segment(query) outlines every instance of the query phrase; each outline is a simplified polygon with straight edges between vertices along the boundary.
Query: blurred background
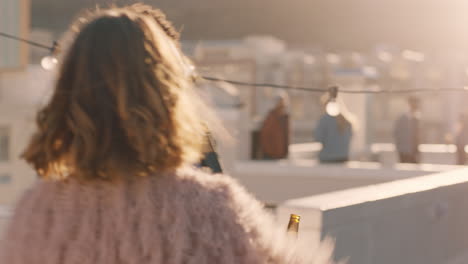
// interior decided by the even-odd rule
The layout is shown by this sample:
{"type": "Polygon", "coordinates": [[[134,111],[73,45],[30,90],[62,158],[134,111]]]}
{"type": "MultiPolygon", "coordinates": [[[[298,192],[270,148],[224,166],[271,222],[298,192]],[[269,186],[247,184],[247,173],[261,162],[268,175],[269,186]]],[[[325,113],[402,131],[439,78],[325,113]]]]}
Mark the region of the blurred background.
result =
{"type": "MultiPolygon", "coordinates": [[[[338,82],[344,89],[356,86],[378,86],[383,89],[401,89],[421,88],[436,89],[460,87],[466,84],[468,60],[465,50],[468,45],[468,34],[466,28],[468,18],[465,14],[468,3],[462,0],[444,2],[435,0],[423,0],[379,2],[369,0],[341,1],[316,0],[268,1],[217,1],[213,0],[193,1],[142,1],[162,9],[181,33],[184,51],[196,62],[203,73],[221,75],[225,78],[255,82],[265,82],[310,87],[325,87],[338,82]]],[[[111,3],[126,4],[136,1],[85,0],[70,2],[55,0],[33,0],[31,4],[31,34],[34,39],[48,43],[60,38],[80,11],[100,5],[105,6],[111,3]]],[[[425,94],[421,108],[425,114],[423,143],[443,143],[446,132],[452,132],[461,110],[460,95],[438,94],[425,94]],[[434,96],[443,98],[431,100],[434,96]]],[[[374,121],[372,130],[367,129],[368,124],[361,124],[361,132],[367,132],[366,140],[376,142],[389,142],[390,138],[387,121],[395,119],[404,104],[403,96],[393,96],[389,98],[377,95],[372,98],[365,118],[382,121],[379,125],[374,121]]],[[[312,141],[310,130],[320,113],[316,94],[304,93],[290,94],[292,120],[295,124],[293,142],[312,141]]],[[[244,100],[252,102],[248,107],[251,115],[262,115],[267,107],[244,94],[244,100]]],[[[272,89],[243,89],[242,93],[251,93],[250,97],[263,102],[272,89]]],[[[32,48],[31,63],[38,63],[43,56],[44,51],[32,48]]]]}
{"type": "MultiPolygon", "coordinates": [[[[464,50],[468,46],[467,17],[465,13],[468,3],[462,0],[443,2],[435,0],[394,1],[382,3],[369,0],[341,1],[313,0],[273,1],[217,1],[213,0],[193,1],[163,1],[142,1],[162,9],[181,33],[184,51],[197,63],[200,72],[232,79],[254,82],[265,82],[296,86],[325,88],[331,84],[339,84],[344,88],[375,86],[384,89],[401,89],[421,88],[436,89],[462,87],[467,81],[468,59],[464,50]]],[[[31,36],[36,40],[48,43],[61,38],[73,19],[84,9],[112,4],[128,4],[136,1],[85,0],[70,2],[55,0],[33,0],[31,4],[31,36]]],[[[424,100],[421,107],[425,114],[423,143],[444,143],[445,134],[453,130],[462,106],[460,95],[436,94],[423,94],[424,100]],[[433,96],[442,98],[431,100],[433,96]]],[[[390,142],[391,138],[387,122],[395,119],[404,105],[404,96],[377,96],[363,100],[370,102],[365,116],[359,121],[365,123],[364,117],[382,123],[362,124],[359,132],[366,133],[365,140],[374,143],[390,142]]],[[[320,107],[317,94],[291,92],[291,115],[294,125],[293,142],[301,142],[313,140],[311,130],[316,119],[320,116],[320,107]]],[[[268,95],[274,99],[274,93],[269,89],[247,89],[241,91],[244,103],[249,100],[249,113],[253,119],[260,118],[269,107],[263,103],[268,95]]],[[[32,48],[31,63],[38,63],[44,55],[44,51],[32,48]]]]}

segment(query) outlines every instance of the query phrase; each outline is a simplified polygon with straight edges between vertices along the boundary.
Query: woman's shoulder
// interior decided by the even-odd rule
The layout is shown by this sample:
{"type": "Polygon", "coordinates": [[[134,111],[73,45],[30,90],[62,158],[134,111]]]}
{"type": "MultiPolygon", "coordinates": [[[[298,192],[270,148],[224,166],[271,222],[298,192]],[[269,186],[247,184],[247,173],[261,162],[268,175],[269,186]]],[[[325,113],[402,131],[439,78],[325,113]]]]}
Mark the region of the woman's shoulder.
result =
{"type": "Polygon", "coordinates": [[[58,190],[60,183],[55,181],[51,181],[39,179],[27,189],[24,192],[21,197],[17,202],[16,207],[21,208],[28,207],[26,206],[31,206],[35,207],[34,203],[38,202],[44,204],[44,201],[52,198],[58,190]]]}
{"type": "Polygon", "coordinates": [[[194,191],[201,191],[215,193],[238,192],[247,192],[243,186],[235,179],[225,174],[214,174],[208,173],[200,169],[194,168],[184,168],[177,171],[173,179],[175,183],[179,188],[190,189],[194,191]]]}
{"type": "Polygon", "coordinates": [[[249,208],[255,211],[263,210],[263,204],[259,201],[242,185],[234,178],[228,175],[222,174],[210,174],[200,170],[191,168],[178,171],[176,177],[174,177],[177,193],[184,193],[184,196],[192,202],[203,203],[225,207],[237,210],[237,208],[249,208]]]}
{"type": "Polygon", "coordinates": [[[244,193],[245,189],[233,178],[224,174],[212,174],[196,168],[186,167],[171,173],[167,173],[160,175],[156,175],[149,177],[111,183],[94,181],[90,182],[85,182],[73,179],[59,181],[43,180],[39,180],[26,191],[19,202],[21,204],[23,201],[34,200],[39,197],[43,200],[50,196],[51,197],[62,194],[72,195],[74,193],[79,193],[81,197],[87,193],[101,192],[114,192],[118,191],[129,192],[124,189],[135,189],[136,193],[140,193],[146,189],[153,191],[171,190],[179,193],[184,191],[193,192],[201,192],[214,193],[225,192],[229,190],[236,190],[244,193]]]}
{"type": "MultiPolygon", "coordinates": [[[[224,229],[223,233],[216,232],[213,236],[212,241],[217,240],[221,241],[230,235],[229,246],[243,248],[255,256],[255,263],[267,263],[266,259],[270,259],[270,263],[329,263],[332,247],[329,243],[321,245],[317,250],[310,250],[310,244],[308,239],[303,239],[304,243],[297,244],[293,247],[288,246],[288,241],[284,233],[284,226],[279,227],[269,212],[264,209],[263,204],[256,199],[240,184],[233,178],[227,175],[217,174],[208,174],[202,171],[190,169],[178,172],[177,178],[180,186],[186,185],[191,186],[189,191],[203,191],[203,195],[198,197],[203,200],[198,200],[195,196],[191,196],[191,202],[192,218],[202,217],[198,211],[203,211],[205,219],[210,219],[210,226],[224,229]],[[309,259],[312,261],[304,261],[309,259]]],[[[232,259],[249,259],[248,254],[244,256],[237,256],[232,259]]],[[[246,261],[240,261],[237,263],[246,263],[246,261]]],[[[228,245],[225,250],[229,250],[228,245]]],[[[228,254],[232,252],[224,252],[228,254]]]]}

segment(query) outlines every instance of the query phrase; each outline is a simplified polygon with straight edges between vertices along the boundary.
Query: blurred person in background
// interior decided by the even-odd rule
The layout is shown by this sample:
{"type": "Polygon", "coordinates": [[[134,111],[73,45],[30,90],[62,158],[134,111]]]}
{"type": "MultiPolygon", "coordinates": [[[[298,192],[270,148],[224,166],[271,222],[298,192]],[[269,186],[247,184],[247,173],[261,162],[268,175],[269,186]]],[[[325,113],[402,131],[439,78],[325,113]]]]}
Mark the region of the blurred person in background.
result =
{"type": "Polygon", "coordinates": [[[414,97],[408,97],[409,112],[402,114],[397,120],[394,127],[394,138],[397,152],[398,152],[400,163],[419,163],[420,155],[418,148],[420,143],[419,135],[420,117],[420,102],[418,98],[414,97]]]}
{"type": "Polygon", "coordinates": [[[209,171],[213,173],[222,173],[223,169],[219,160],[218,154],[216,150],[216,147],[215,142],[210,132],[208,130],[207,132],[204,139],[203,149],[202,147],[203,154],[202,158],[198,165],[203,168],[209,168],[209,171]]]}
{"type": "Polygon", "coordinates": [[[457,165],[465,165],[466,163],[466,156],[465,147],[468,143],[468,115],[466,114],[461,114],[459,120],[457,129],[455,137],[455,143],[457,150],[457,165]]]}
{"type": "Polygon", "coordinates": [[[315,129],[315,140],[322,144],[322,148],[319,154],[319,161],[323,163],[341,163],[349,160],[350,145],[353,134],[354,123],[354,117],[347,110],[344,103],[340,100],[337,100],[341,112],[336,116],[332,116],[325,111],[327,103],[330,101],[329,95],[325,94],[321,99],[324,111],[324,113],[319,120],[315,129]]]}
{"type": "Polygon", "coordinates": [[[276,97],[274,107],[269,112],[263,122],[260,131],[260,147],[264,159],[283,159],[288,157],[288,153],[290,138],[290,124],[289,115],[287,109],[287,98],[286,94],[281,94],[276,97]]]}
{"type": "Polygon", "coordinates": [[[8,225],[5,236],[0,241],[0,263],[17,264],[96,264],[150,263],[157,264],[206,263],[278,263],[329,263],[330,255],[329,247],[310,252],[310,246],[305,250],[287,239],[283,227],[279,230],[261,204],[231,178],[223,175],[213,177],[193,168],[192,164],[200,159],[203,139],[206,135],[207,111],[191,87],[189,79],[180,60],[180,51],[159,25],[149,16],[126,9],[113,8],[102,10],[79,18],[73,28],[77,32],[64,57],[51,99],[37,115],[37,129],[22,156],[36,171],[41,178],[21,198],[8,225]]]}

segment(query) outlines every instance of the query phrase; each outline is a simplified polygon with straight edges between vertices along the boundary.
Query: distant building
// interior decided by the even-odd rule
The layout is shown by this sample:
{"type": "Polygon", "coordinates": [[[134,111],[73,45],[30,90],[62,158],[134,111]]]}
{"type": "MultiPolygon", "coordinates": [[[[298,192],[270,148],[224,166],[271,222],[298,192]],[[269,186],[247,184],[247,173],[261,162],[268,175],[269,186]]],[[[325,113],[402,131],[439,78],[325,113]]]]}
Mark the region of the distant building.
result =
{"type": "MultiPolygon", "coordinates": [[[[29,0],[2,0],[0,3],[0,32],[24,38],[28,38],[29,34],[29,17],[30,4],[29,0]]],[[[17,70],[24,67],[28,64],[28,52],[29,48],[28,45],[18,41],[5,38],[0,36],[0,71],[11,70],[17,70]]]]}
{"type": "MultiPolygon", "coordinates": [[[[34,128],[34,113],[41,98],[40,94],[44,92],[43,88],[48,81],[50,73],[46,73],[37,66],[28,68],[29,48],[28,44],[0,36],[0,206],[13,204],[18,197],[35,179],[33,172],[19,157],[34,128]]],[[[1,0],[0,5],[0,32],[18,37],[29,39],[30,0],[1,0]]]]}

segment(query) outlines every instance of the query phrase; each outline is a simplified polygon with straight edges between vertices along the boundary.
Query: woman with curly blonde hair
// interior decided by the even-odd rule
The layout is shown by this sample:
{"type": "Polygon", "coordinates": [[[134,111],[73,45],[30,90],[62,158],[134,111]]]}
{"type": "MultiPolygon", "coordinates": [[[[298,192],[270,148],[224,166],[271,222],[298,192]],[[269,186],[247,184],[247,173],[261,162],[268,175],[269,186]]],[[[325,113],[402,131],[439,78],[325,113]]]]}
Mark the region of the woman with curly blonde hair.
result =
{"type": "Polygon", "coordinates": [[[192,91],[177,47],[150,16],[127,9],[112,8],[100,11],[87,18],[80,18],[76,36],[65,54],[53,95],[48,104],[37,114],[38,129],[22,156],[36,169],[41,178],[24,196],[18,204],[0,248],[0,262],[12,264],[110,264],[243,263],[326,263],[325,258],[310,256],[291,245],[286,245],[283,233],[278,233],[269,215],[264,212],[261,205],[231,178],[223,175],[212,176],[189,166],[199,160],[206,126],[200,115],[199,100],[192,91]]]}

